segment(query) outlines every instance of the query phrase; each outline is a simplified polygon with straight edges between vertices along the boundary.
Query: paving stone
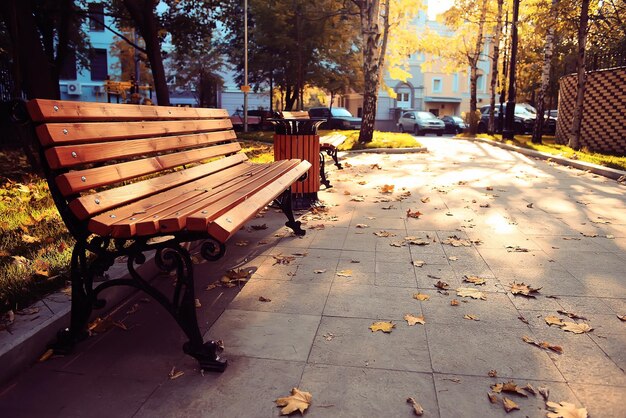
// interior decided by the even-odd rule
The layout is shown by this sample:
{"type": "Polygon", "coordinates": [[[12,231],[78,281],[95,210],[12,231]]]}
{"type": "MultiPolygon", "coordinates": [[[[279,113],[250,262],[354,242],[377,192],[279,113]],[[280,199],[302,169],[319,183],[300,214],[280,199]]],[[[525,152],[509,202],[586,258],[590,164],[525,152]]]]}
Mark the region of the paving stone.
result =
{"type": "Polygon", "coordinates": [[[420,314],[418,301],[412,298],[417,288],[383,287],[368,285],[339,283],[335,282],[332,287],[324,311],[325,316],[364,318],[387,320],[402,320],[404,313],[411,312],[420,314]]]}
{"type": "Polygon", "coordinates": [[[514,282],[522,282],[536,288],[541,288],[540,292],[545,296],[550,295],[561,296],[565,295],[580,296],[593,296],[594,294],[591,290],[566,270],[552,268],[548,269],[526,268],[492,268],[493,272],[503,286],[506,287],[514,282]]]}
{"type": "MultiPolygon", "coordinates": [[[[626,390],[622,387],[618,387],[611,385],[597,385],[570,383],[569,385],[578,398],[587,410],[590,417],[596,417],[619,418],[623,417],[623,401],[626,394],[626,390]]],[[[576,404],[580,407],[582,405],[576,404]]]]}
{"type": "Polygon", "coordinates": [[[408,397],[414,397],[423,407],[426,415],[433,417],[439,417],[437,402],[431,374],[366,368],[360,367],[344,367],[324,365],[307,365],[301,381],[301,386],[313,394],[313,404],[307,414],[313,417],[383,417],[408,416],[412,414],[411,406],[406,401],[408,397]]]}
{"type": "MultiPolygon", "coordinates": [[[[393,321],[396,326],[391,333],[373,332],[368,328],[375,321],[371,319],[327,317],[323,317],[312,348],[308,362],[342,366],[365,367],[381,369],[432,372],[425,331],[422,325],[408,326],[405,320],[393,321]]],[[[411,312],[402,312],[418,315],[419,308],[411,312]]]]}
{"type": "Polygon", "coordinates": [[[266,312],[254,312],[239,310],[227,309],[209,331],[208,336],[225,341],[225,358],[229,355],[297,361],[305,361],[307,357],[320,320],[320,316],[312,315],[290,314],[266,312]]]}

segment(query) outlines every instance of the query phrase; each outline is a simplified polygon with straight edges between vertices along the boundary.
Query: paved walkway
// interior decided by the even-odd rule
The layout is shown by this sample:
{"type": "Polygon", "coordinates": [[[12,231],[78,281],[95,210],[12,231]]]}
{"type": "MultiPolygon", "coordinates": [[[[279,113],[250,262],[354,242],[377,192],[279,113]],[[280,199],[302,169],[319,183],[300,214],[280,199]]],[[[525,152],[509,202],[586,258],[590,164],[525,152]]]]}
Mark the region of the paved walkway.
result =
{"type": "MultiPolygon", "coordinates": [[[[587,408],[591,417],[623,417],[626,394],[626,324],[617,317],[626,314],[626,188],[616,182],[479,143],[430,137],[422,139],[430,153],[398,155],[349,154],[345,170],[332,172],[333,189],[320,192],[320,198],[329,205],[328,213],[306,214],[307,236],[295,239],[282,228],[283,216],[272,210],[250,225],[267,224],[268,229],[242,231],[231,241],[225,258],[217,263],[199,262],[196,269],[201,319],[208,337],[224,339],[229,366],[223,374],[199,373],[193,360],[181,353],[182,335],[157,305],[138,294],[112,316],[123,321],[129,330],[114,328],[81,344],[78,354],[37,364],[0,393],[0,416],[132,417],[271,417],[280,414],[272,400],[287,395],[293,386],[313,393],[313,404],[305,414],[310,417],[386,417],[413,416],[407,397],[416,398],[429,417],[507,417],[502,405],[489,403],[490,385],[514,380],[517,385],[548,388],[550,401],[565,401],[587,408]],[[244,288],[203,290],[234,265],[256,271],[244,288]],[[543,320],[552,314],[563,321],[588,323],[594,331],[575,335],[543,320]],[[512,295],[509,288],[513,281],[541,289],[535,298],[512,295]],[[373,321],[391,321],[396,325],[390,334],[369,331],[373,321]],[[461,286],[484,292],[485,300],[460,297],[455,290],[461,286]],[[524,342],[523,336],[563,348],[561,354],[524,342]],[[403,318],[406,313],[424,317],[425,325],[408,326],[403,318]],[[485,278],[484,286],[463,282],[464,275],[485,278]],[[173,367],[185,374],[171,381],[168,376],[173,367]],[[587,320],[571,319],[557,311],[580,315],[587,320]],[[380,193],[383,185],[394,185],[393,193],[380,193]],[[416,292],[431,297],[426,301],[412,298],[416,292]],[[438,281],[447,283],[449,290],[435,288],[438,281]],[[418,218],[407,217],[407,211],[422,213],[418,218]],[[259,302],[260,295],[272,302],[259,302]]],[[[520,406],[508,415],[538,417],[547,414],[541,394],[524,396],[505,394],[520,406]]],[[[171,277],[157,279],[171,288],[171,277]]]]}

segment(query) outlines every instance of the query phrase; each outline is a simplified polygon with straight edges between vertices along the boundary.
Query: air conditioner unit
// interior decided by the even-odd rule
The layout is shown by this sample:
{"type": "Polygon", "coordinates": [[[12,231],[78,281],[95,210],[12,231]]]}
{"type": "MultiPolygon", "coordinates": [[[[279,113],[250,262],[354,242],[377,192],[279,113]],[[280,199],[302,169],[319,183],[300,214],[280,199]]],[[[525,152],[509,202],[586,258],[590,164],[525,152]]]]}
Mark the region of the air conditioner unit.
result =
{"type": "Polygon", "coordinates": [[[94,94],[96,94],[97,95],[106,93],[106,87],[103,85],[99,85],[101,86],[94,86],[93,89],[94,94]]]}
{"type": "Polygon", "coordinates": [[[67,85],[67,94],[70,95],[80,95],[82,94],[82,90],[81,85],[79,82],[68,82],[67,85]]]}

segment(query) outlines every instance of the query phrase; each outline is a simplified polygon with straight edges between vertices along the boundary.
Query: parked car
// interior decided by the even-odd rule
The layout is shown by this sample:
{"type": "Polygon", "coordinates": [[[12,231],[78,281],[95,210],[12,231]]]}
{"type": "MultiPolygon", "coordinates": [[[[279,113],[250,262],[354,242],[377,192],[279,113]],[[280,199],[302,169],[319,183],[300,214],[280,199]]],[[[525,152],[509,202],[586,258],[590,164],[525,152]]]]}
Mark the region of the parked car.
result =
{"type": "MultiPolygon", "coordinates": [[[[514,130],[515,134],[525,134],[532,133],[536,119],[536,110],[531,105],[524,103],[518,103],[515,105],[514,116],[514,130]]],[[[480,107],[481,114],[481,118],[478,124],[478,133],[483,133],[487,132],[489,120],[490,105],[480,107]]],[[[553,134],[556,132],[556,119],[552,118],[547,118],[544,123],[544,133],[553,134]]],[[[496,132],[500,133],[498,121],[499,117],[500,105],[496,105],[494,114],[496,119],[496,132]]],[[[503,106],[503,119],[506,114],[506,102],[503,106]]]]}
{"type": "Polygon", "coordinates": [[[354,117],[347,109],[340,107],[334,107],[330,108],[326,107],[316,107],[309,109],[308,113],[310,118],[324,118],[327,120],[320,125],[320,129],[352,129],[359,130],[361,127],[361,118],[354,117]]]}
{"type": "MultiPolygon", "coordinates": [[[[242,110],[238,109],[230,117],[231,122],[235,130],[242,130],[244,123],[244,114],[242,110]]],[[[252,111],[248,111],[248,126],[249,130],[260,130],[262,125],[261,126],[262,121],[261,117],[257,116],[253,116],[249,113],[252,111]]]]}
{"type": "Polygon", "coordinates": [[[427,133],[434,133],[438,136],[442,136],[445,129],[445,123],[437,118],[434,114],[424,111],[418,111],[410,110],[412,111],[407,111],[402,114],[398,122],[398,127],[401,132],[411,132],[417,135],[424,135],[427,133]]]}
{"type": "Polygon", "coordinates": [[[451,133],[455,134],[463,132],[467,126],[462,118],[458,116],[454,116],[447,115],[439,118],[444,122],[445,126],[444,133],[451,133]]]}
{"type": "Polygon", "coordinates": [[[263,130],[273,130],[274,126],[272,122],[268,121],[268,119],[276,118],[280,118],[280,114],[277,112],[272,112],[268,110],[248,110],[248,117],[256,117],[260,118],[260,124],[259,128],[263,130]]]}
{"type": "Polygon", "coordinates": [[[554,120],[558,120],[558,109],[555,109],[551,110],[547,110],[544,112],[545,116],[546,117],[550,117],[556,119],[554,120]]]}

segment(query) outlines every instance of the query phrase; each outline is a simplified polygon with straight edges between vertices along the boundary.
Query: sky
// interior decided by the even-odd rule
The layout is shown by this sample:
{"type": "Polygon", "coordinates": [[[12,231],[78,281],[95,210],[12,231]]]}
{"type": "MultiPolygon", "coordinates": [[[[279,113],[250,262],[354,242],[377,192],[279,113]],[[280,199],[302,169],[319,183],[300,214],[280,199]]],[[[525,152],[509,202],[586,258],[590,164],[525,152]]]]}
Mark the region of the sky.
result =
{"type": "Polygon", "coordinates": [[[428,0],[428,16],[429,20],[435,20],[437,14],[444,12],[452,6],[454,2],[453,0],[428,0]]]}

